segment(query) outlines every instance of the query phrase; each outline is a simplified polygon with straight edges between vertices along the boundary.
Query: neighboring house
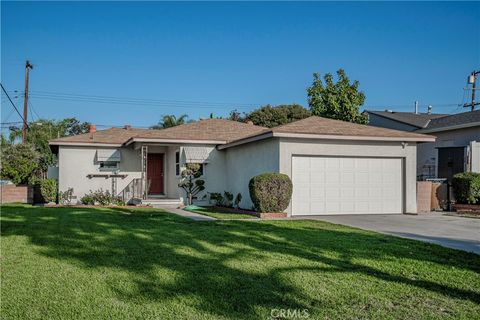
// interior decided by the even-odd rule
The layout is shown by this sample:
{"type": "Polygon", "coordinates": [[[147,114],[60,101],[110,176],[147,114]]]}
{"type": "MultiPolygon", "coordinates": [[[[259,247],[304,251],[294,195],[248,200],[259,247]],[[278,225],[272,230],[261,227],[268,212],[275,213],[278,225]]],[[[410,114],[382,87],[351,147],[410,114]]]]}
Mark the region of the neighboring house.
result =
{"type": "Polygon", "coordinates": [[[58,154],[59,176],[59,190],[63,191],[72,186],[77,199],[90,190],[102,189],[110,190],[119,195],[126,195],[127,200],[133,196],[143,197],[145,203],[161,198],[170,199],[156,201],[183,201],[185,195],[178,186],[185,163],[198,163],[202,165],[206,189],[204,193],[229,191],[234,194],[241,193],[243,197],[240,206],[247,209],[252,208],[248,187],[250,179],[255,175],[266,172],[277,172],[284,173],[291,177],[293,184],[292,202],[287,211],[289,215],[302,215],[344,213],[416,213],[416,158],[417,142],[434,142],[432,136],[350,123],[317,117],[308,118],[270,129],[249,124],[220,119],[209,119],[161,130],[142,130],[129,127],[95,131],[94,126],[91,133],[52,140],[50,144],[53,151],[58,154]]]}
{"type": "Polygon", "coordinates": [[[480,110],[450,115],[439,114],[383,111],[365,111],[368,115],[370,125],[381,127],[403,130],[417,133],[430,134],[436,136],[436,141],[419,145],[417,151],[417,176],[419,180],[423,180],[427,178],[444,178],[451,179],[454,174],[467,171],[480,172],[480,110]]]}

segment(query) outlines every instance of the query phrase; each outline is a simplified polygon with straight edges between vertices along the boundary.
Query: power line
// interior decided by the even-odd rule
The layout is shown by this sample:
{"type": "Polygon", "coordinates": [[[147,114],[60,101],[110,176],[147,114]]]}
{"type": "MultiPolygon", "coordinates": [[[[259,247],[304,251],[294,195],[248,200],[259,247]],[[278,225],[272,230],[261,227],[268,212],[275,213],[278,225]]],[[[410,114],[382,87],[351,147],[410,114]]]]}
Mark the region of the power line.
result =
{"type": "MultiPolygon", "coordinates": [[[[23,121],[25,124],[26,122],[24,118],[19,111],[13,102],[3,85],[3,84],[0,83],[0,85],[3,91],[8,98],[8,99],[20,117],[23,121]]],[[[28,124],[25,125],[28,127],[28,124]]]]}

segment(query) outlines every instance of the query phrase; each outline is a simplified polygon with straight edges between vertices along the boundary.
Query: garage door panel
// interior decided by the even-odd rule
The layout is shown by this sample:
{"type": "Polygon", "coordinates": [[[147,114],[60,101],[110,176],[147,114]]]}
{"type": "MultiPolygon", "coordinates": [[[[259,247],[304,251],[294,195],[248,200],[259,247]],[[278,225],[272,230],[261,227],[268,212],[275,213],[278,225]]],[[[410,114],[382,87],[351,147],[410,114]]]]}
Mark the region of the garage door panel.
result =
{"type": "Polygon", "coordinates": [[[292,215],[338,214],[367,213],[401,213],[403,200],[402,183],[403,172],[401,159],[391,158],[372,158],[298,156],[292,157],[292,178],[294,185],[292,204],[292,215]]]}

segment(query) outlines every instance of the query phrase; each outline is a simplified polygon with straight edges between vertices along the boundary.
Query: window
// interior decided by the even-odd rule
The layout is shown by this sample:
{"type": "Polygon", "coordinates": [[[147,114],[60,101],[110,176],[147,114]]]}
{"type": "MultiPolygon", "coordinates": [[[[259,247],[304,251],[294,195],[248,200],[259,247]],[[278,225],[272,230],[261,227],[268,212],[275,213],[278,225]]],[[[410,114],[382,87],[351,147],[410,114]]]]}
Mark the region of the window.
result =
{"type": "Polygon", "coordinates": [[[203,177],[204,173],[204,164],[202,163],[195,163],[198,164],[200,167],[199,171],[203,177]]]}
{"type": "Polygon", "coordinates": [[[99,163],[100,167],[99,165],[100,170],[106,170],[104,171],[111,170],[117,170],[118,168],[118,162],[114,161],[102,161],[100,162],[99,163]]]}
{"type": "Polygon", "coordinates": [[[180,174],[180,151],[176,151],[175,154],[175,170],[176,176],[179,176],[180,174]]]}

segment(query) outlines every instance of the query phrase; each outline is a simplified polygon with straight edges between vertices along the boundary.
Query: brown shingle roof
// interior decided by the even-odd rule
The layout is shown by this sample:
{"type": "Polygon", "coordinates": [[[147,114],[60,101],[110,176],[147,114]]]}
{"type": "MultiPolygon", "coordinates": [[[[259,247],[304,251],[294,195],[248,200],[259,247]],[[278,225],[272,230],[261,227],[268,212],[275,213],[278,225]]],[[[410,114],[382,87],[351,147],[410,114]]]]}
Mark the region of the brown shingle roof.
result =
{"type": "Polygon", "coordinates": [[[141,140],[142,138],[147,139],[167,139],[190,140],[218,141],[226,143],[253,135],[268,131],[267,128],[224,119],[208,119],[160,130],[151,130],[145,131],[134,137],[136,139],[141,140]]]}
{"type": "Polygon", "coordinates": [[[417,138],[421,139],[428,138],[432,138],[432,136],[402,131],[367,125],[364,125],[314,116],[311,117],[273,128],[272,129],[272,133],[283,133],[306,134],[320,135],[347,136],[371,137],[386,138],[417,138]]]}
{"type": "Polygon", "coordinates": [[[164,140],[176,140],[207,141],[218,144],[231,143],[240,140],[267,134],[265,137],[273,135],[304,134],[322,136],[327,136],[366,137],[388,140],[392,138],[397,139],[406,139],[416,141],[432,139],[432,135],[427,135],[352,123],[314,116],[270,129],[258,126],[222,119],[209,119],[161,130],[147,129],[127,129],[113,128],[85,134],[51,140],[52,145],[75,143],[110,144],[116,144],[121,145],[133,140],[138,141],[155,139],[164,140]]]}
{"type": "Polygon", "coordinates": [[[96,131],[93,134],[89,133],[66,137],[50,140],[50,144],[75,143],[86,143],[109,144],[122,144],[129,140],[130,138],[139,134],[145,131],[150,131],[147,129],[139,129],[131,128],[127,129],[121,128],[111,128],[109,129],[96,131]]]}
{"type": "Polygon", "coordinates": [[[367,113],[375,114],[376,115],[403,123],[419,128],[423,128],[427,126],[430,121],[448,116],[448,114],[436,114],[422,113],[406,112],[384,111],[380,111],[366,110],[367,113]]]}
{"type": "Polygon", "coordinates": [[[246,136],[255,135],[268,130],[267,128],[223,119],[208,119],[160,130],[150,129],[138,129],[132,128],[128,129],[118,128],[114,128],[103,130],[99,130],[92,134],[89,133],[73,136],[50,140],[50,144],[75,143],[84,143],[123,144],[132,139],[140,140],[145,139],[160,139],[183,140],[206,141],[215,141],[219,143],[226,143],[246,137],[246,136]]]}

